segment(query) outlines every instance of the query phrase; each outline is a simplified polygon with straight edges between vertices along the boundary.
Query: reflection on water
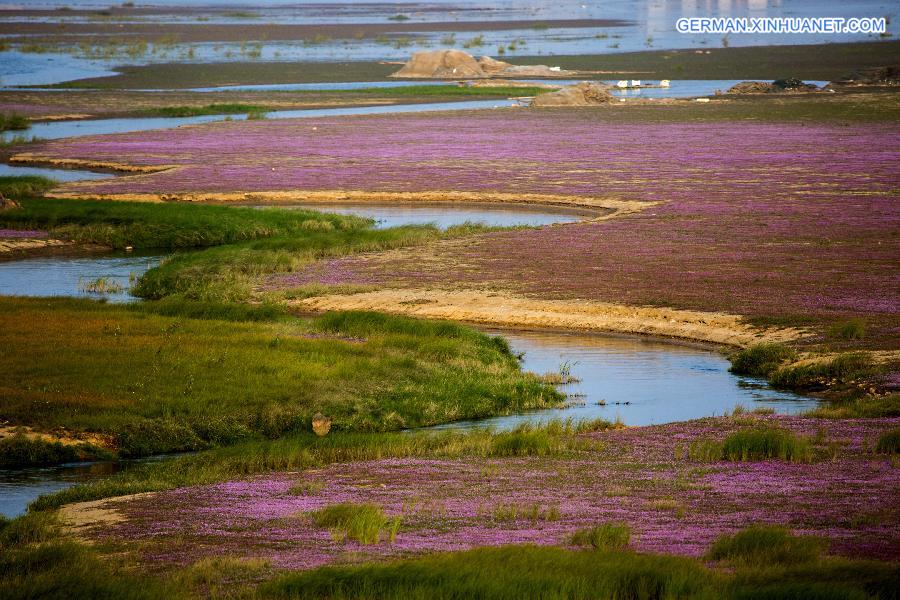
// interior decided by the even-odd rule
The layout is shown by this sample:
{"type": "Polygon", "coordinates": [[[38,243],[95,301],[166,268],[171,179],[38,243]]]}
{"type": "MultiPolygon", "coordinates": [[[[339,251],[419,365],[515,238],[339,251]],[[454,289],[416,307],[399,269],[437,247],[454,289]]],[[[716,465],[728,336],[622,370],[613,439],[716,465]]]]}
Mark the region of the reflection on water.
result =
{"type": "Polygon", "coordinates": [[[432,224],[442,229],[469,222],[496,227],[531,226],[542,226],[557,223],[573,222],[596,216],[562,208],[550,207],[532,207],[524,205],[505,206],[501,205],[455,204],[395,204],[391,205],[373,204],[320,204],[279,206],[279,208],[292,208],[361,216],[375,220],[375,228],[381,229],[414,224],[432,224]]]}
{"type": "Polygon", "coordinates": [[[614,337],[586,334],[542,332],[500,332],[511,344],[515,352],[524,352],[524,369],[538,373],[559,372],[561,366],[567,366],[580,381],[559,387],[574,401],[571,407],[439,426],[451,428],[470,428],[474,426],[493,426],[504,430],[525,422],[542,422],[552,419],[620,419],[627,425],[651,425],[728,414],[739,404],[747,409],[770,408],[779,413],[794,414],[815,408],[818,401],[791,393],[773,390],[762,381],[734,376],[728,372],[729,361],[718,352],[635,337],[614,337]]]}
{"type": "Polygon", "coordinates": [[[124,253],[107,253],[102,255],[33,257],[18,260],[0,261],[0,295],[37,296],[41,297],[58,296],[104,298],[112,302],[128,302],[137,299],[127,291],[140,275],[159,263],[162,257],[158,254],[124,253]],[[121,293],[99,293],[86,290],[89,284],[103,278],[107,286],[122,287],[121,293]]]}
{"type": "Polygon", "coordinates": [[[15,470],[0,469],[0,515],[10,518],[22,514],[26,511],[28,504],[40,496],[60,491],[78,484],[103,479],[116,473],[145,463],[165,459],[165,455],[142,459],[89,463],[78,463],[42,468],[31,468],[15,470]]]}

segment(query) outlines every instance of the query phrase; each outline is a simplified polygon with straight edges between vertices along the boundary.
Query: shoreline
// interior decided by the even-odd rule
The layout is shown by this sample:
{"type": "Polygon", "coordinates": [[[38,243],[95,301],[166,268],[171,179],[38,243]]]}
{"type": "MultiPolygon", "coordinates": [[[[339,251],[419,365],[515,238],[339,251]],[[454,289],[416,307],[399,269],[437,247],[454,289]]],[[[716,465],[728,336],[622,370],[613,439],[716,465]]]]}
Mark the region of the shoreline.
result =
{"type": "Polygon", "coordinates": [[[586,301],[532,299],[488,290],[450,291],[427,289],[383,289],[347,295],[338,294],[318,296],[288,302],[290,306],[317,312],[336,310],[368,310],[429,319],[441,319],[514,329],[554,329],[567,332],[609,333],[646,336],[736,348],[743,348],[759,342],[783,342],[795,340],[804,335],[800,329],[774,329],[762,330],[741,323],[742,316],[679,309],[644,307],[586,301]]]}

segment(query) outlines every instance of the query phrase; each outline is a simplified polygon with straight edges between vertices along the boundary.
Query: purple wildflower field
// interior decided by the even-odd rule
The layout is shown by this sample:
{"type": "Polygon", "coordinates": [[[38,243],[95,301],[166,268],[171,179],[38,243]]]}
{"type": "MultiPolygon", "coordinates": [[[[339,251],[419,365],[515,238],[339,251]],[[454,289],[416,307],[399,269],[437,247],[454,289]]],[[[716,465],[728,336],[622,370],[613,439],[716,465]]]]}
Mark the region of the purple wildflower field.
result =
{"type": "Polygon", "coordinates": [[[436,191],[558,194],[661,202],[639,213],[614,220],[493,234],[382,257],[353,257],[318,265],[274,284],[285,287],[316,281],[408,285],[503,285],[523,293],[552,298],[576,298],[639,304],[664,304],[753,315],[873,316],[881,333],[900,330],[900,211],[897,197],[900,126],[889,124],[835,124],[724,122],[678,122],[610,123],[595,111],[504,111],[222,123],[164,131],[53,141],[35,148],[44,157],[176,166],[163,172],[62,186],[61,191],[104,194],[296,191],[301,201],[303,191],[436,191]]]}
{"type": "Polygon", "coordinates": [[[625,521],[633,528],[632,547],[637,550],[699,556],[723,533],[732,533],[752,523],[785,524],[798,533],[827,537],[833,554],[894,560],[900,558],[900,510],[897,503],[900,473],[889,457],[872,454],[877,435],[900,424],[900,419],[827,420],[793,417],[714,418],[654,427],[620,429],[586,434],[597,443],[571,457],[476,459],[389,459],[336,465],[302,473],[280,473],[247,480],[179,489],[115,504],[126,518],[89,534],[134,551],[142,563],[160,568],[189,563],[207,554],[269,558],[277,568],[305,569],[340,562],[517,543],[565,545],[576,530],[609,521],[625,521]],[[798,433],[825,439],[818,447],[832,449],[812,464],[794,464],[776,460],[738,463],[690,461],[685,450],[693,439],[720,439],[731,431],[748,425],[747,419],[777,423],[798,433]],[[328,530],[316,527],[308,512],[345,502],[378,504],[389,516],[403,516],[397,539],[368,546],[334,538],[328,530]],[[294,495],[288,491],[298,483],[312,484],[307,495],[294,495]],[[526,514],[503,516],[503,508],[519,506],[526,514]],[[537,517],[527,514],[535,506],[537,517]]]}
{"type": "Polygon", "coordinates": [[[42,238],[47,237],[48,233],[47,231],[37,230],[17,230],[0,228],[0,239],[38,238],[42,238]]]}

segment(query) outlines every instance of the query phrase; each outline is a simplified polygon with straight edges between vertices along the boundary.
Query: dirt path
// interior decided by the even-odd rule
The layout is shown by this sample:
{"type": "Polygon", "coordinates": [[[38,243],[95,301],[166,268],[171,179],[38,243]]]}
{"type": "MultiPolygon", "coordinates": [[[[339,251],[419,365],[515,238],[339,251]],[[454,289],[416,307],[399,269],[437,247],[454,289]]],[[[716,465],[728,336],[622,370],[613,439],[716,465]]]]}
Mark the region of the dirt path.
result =
{"type": "Polygon", "coordinates": [[[424,289],[388,289],[349,295],[329,295],[309,298],[292,302],[293,306],[314,311],[341,310],[369,310],[427,318],[456,320],[507,327],[534,328],[557,328],[574,330],[653,335],[740,347],[763,341],[787,341],[801,336],[802,331],[794,329],[761,330],[742,323],[739,315],[650,307],[639,307],[589,301],[565,300],[542,300],[483,290],[451,291],[424,289]]]}

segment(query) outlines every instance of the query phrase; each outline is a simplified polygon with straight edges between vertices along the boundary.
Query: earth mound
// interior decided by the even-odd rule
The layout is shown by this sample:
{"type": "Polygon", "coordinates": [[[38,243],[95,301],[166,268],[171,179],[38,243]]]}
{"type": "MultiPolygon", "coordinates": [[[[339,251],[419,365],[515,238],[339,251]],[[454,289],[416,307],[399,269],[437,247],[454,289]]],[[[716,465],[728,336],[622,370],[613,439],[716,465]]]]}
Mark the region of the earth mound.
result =
{"type": "Polygon", "coordinates": [[[481,66],[470,54],[457,50],[438,50],[436,51],[424,51],[414,53],[410,59],[401,69],[390,75],[391,77],[410,78],[480,78],[486,76],[481,66]]]}
{"type": "Polygon", "coordinates": [[[563,106],[590,106],[611,103],[614,99],[605,85],[589,82],[582,82],[575,85],[565,87],[557,91],[538,95],[532,101],[531,106],[536,107],[563,106]]]}
{"type": "Polygon", "coordinates": [[[578,71],[566,71],[559,68],[542,65],[514,65],[485,56],[477,60],[469,54],[460,50],[434,50],[414,53],[401,69],[390,75],[390,77],[405,78],[458,79],[488,78],[493,77],[535,77],[539,78],[570,77],[577,75],[578,71]]]}
{"type": "Polygon", "coordinates": [[[818,87],[812,84],[808,84],[799,79],[793,78],[776,80],[770,83],[754,81],[745,81],[737,84],[728,89],[726,93],[743,95],[748,94],[778,93],[807,92],[819,91],[818,87]]]}

